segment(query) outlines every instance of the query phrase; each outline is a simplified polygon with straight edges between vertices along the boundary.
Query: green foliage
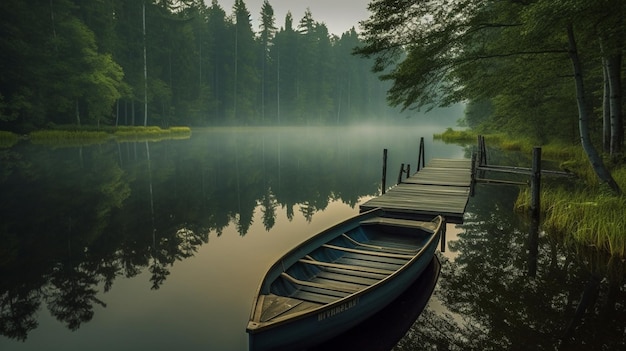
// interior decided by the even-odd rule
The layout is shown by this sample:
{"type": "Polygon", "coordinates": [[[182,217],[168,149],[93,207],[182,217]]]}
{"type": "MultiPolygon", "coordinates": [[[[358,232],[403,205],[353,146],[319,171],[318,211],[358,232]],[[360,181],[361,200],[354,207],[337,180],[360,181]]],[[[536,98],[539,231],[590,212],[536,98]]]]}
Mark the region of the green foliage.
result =
{"type": "Polygon", "coordinates": [[[477,138],[477,134],[469,130],[454,130],[451,128],[447,128],[445,132],[441,134],[435,134],[432,138],[441,140],[447,143],[466,143],[464,142],[470,143],[475,142],[477,138]]]}
{"type": "Polygon", "coordinates": [[[387,84],[380,82],[369,70],[371,62],[351,55],[352,48],[360,44],[361,40],[354,29],[338,37],[331,34],[323,23],[317,22],[310,11],[304,13],[296,29],[290,13],[284,22],[292,23],[278,30],[270,2],[264,2],[260,16],[262,21],[258,34],[253,30],[249,12],[243,0],[236,0],[229,16],[216,0],[208,5],[201,1],[96,1],[56,0],[51,2],[4,1],[0,6],[0,53],[0,65],[6,68],[0,74],[0,128],[24,133],[51,125],[142,125],[147,111],[149,125],[296,124],[346,123],[359,119],[376,117],[389,110],[384,97],[387,84]]]}
{"type": "Polygon", "coordinates": [[[164,129],[154,126],[146,127],[136,126],[121,126],[119,127],[95,128],[73,128],[62,129],[42,130],[31,132],[29,136],[32,143],[56,146],[83,146],[103,143],[113,139],[120,141],[157,141],[167,139],[185,139],[190,137],[192,130],[188,127],[181,126],[164,129]]]}
{"type": "MultiPolygon", "coordinates": [[[[593,246],[620,257],[626,257],[626,236],[622,233],[626,225],[626,196],[617,197],[601,191],[596,186],[582,191],[573,191],[565,187],[550,187],[541,192],[541,204],[543,220],[542,225],[546,232],[558,234],[569,240],[573,240],[579,244],[587,246],[593,246]]],[[[516,203],[516,208],[520,210],[528,208],[529,190],[524,190],[516,203]]],[[[623,181],[622,186],[626,185],[623,181]]]]}
{"type": "MultiPolygon", "coordinates": [[[[469,101],[465,123],[480,133],[507,133],[519,138],[529,138],[541,144],[558,141],[566,143],[580,140],[578,133],[578,111],[568,47],[567,26],[572,22],[579,42],[578,53],[583,64],[589,106],[602,106],[603,82],[602,56],[621,53],[626,45],[625,27],[623,19],[624,3],[617,0],[595,2],[582,0],[486,1],[460,0],[441,6],[441,2],[434,0],[421,1],[417,7],[414,1],[374,0],[369,6],[372,15],[364,24],[364,45],[359,47],[358,53],[375,59],[374,69],[394,83],[388,97],[391,103],[408,109],[448,104],[457,101],[469,101]]],[[[592,121],[591,130],[601,130],[596,122],[592,121]]]]}
{"type": "Polygon", "coordinates": [[[189,138],[191,134],[191,129],[188,127],[173,127],[166,129],[161,129],[160,127],[153,126],[149,127],[119,127],[115,129],[114,135],[118,141],[157,141],[165,139],[182,138],[189,138]]]}
{"type": "MultiPolygon", "coordinates": [[[[579,245],[592,246],[600,248],[620,257],[626,257],[626,237],[623,231],[626,226],[626,196],[614,196],[606,185],[598,183],[597,178],[583,152],[579,148],[571,147],[567,148],[556,145],[545,148],[548,155],[564,160],[560,165],[562,169],[572,172],[578,176],[578,180],[574,185],[561,182],[543,182],[541,196],[541,206],[544,228],[548,233],[572,240],[579,245]]],[[[530,189],[526,188],[519,195],[515,205],[517,211],[526,211],[530,205],[530,189]]],[[[621,188],[626,187],[626,167],[622,166],[612,170],[612,175],[621,188]]]]}
{"type": "Polygon", "coordinates": [[[86,145],[106,142],[110,136],[108,133],[100,131],[74,131],[52,130],[40,130],[29,133],[29,136],[32,143],[39,144],[66,146],[86,145]]]}
{"type": "Polygon", "coordinates": [[[0,148],[9,148],[16,144],[19,140],[19,136],[17,134],[10,132],[4,131],[0,131],[0,148]]]}

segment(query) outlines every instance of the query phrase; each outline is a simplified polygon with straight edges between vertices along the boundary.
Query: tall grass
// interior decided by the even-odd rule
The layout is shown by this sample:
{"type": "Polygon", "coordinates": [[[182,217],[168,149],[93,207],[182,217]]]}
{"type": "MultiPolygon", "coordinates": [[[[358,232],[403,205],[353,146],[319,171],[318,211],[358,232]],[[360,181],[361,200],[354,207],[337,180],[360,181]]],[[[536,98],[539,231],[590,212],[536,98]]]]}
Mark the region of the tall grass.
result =
{"type": "MultiPolygon", "coordinates": [[[[560,142],[556,142],[548,144],[543,144],[529,138],[522,139],[518,138],[512,138],[505,134],[500,133],[498,134],[492,134],[484,135],[486,141],[489,146],[497,147],[504,150],[526,152],[531,153],[534,147],[538,146],[542,146],[542,156],[549,159],[556,159],[581,158],[583,155],[583,151],[580,145],[568,144],[560,142]]],[[[451,128],[447,128],[443,133],[433,135],[433,139],[438,139],[448,143],[454,143],[465,144],[469,142],[476,142],[478,134],[470,130],[455,130],[451,128]]]]}
{"type": "Polygon", "coordinates": [[[76,127],[64,129],[41,130],[30,133],[30,140],[36,144],[43,144],[57,146],[82,146],[107,142],[108,140],[115,139],[123,141],[156,141],[165,139],[188,138],[191,134],[191,129],[188,127],[173,127],[166,129],[162,129],[159,127],[146,127],[128,126],[114,127],[108,126],[100,128],[88,127],[77,129],[76,127]]]}
{"type": "Polygon", "coordinates": [[[114,135],[118,140],[129,140],[133,141],[142,140],[140,141],[149,140],[156,140],[180,138],[188,138],[191,134],[191,129],[188,127],[173,127],[166,129],[162,129],[159,127],[152,126],[148,127],[119,127],[115,130],[114,135]]]}
{"type": "MultiPolygon", "coordinates": [[[[624,259],[626,255],[626,195],[615,197],[605,185],[601,185],[581,145],[558,142],[542,145],[531,139],[513,139],[503,134],[485,135],[487,144],[506,150],[530,153],[535,146],[541,146],[543,160],[559,160],[561,169],[577,174],[578,180],[575,185],[567,185],[562,182],[544,182],[541,194],[541,208],[543,219],[543,227],[545,231],[563,240],[587,247],[594,247],[624,259]]],[[[477,135],[470,131],[455,131],[449,128],[444,133],[435,135],[434,138],[450,142],[464,143],[477,140],[477,135]]],[[[526,212],[530,206],[530,189],[524,188],[516,200],[515,211],[526,212]]],[[[626,191],[626,165],[612,169],[612,175],[623,191],[626,191]]]]}
{"type": "Polygon", "coordinates": [[[30,132],[30,139],[32,143],[39,144],[61,146],[71,146],[96,144],[105,142],[109,139],[110,135],[104,131],[62,130],[42,130],[38,131],[30,132]]]}
{"type": "MultiPolygon", "coordinates": [[[[626,196],[615,196],[595,181],[584,187],[572,189],[563,185],[552,185],[544,186],[541,193],[541,207],[543,219],[543,227],[546,232],[558,235],[566,240],[571,240],[581,245],[594,247],[620,257],[625,257],[626,251],[626,196]]],[[[520,194],[515,205],[516,210],[521,211],[529,209],[530,190],[526,188],[520,194]]],[[[612,174],[622,189],[626,189],[626,166],[613,171],[612,174]]]]}
{"type": "Polygon", "coordinates": [[[19,140],[19,136],[18,135],[11,132],[5,131],[0,131],[0,148],[9,148],[16,144],[19,140]]]}
{"type": "Polygon", "coordinates": [[[434,139],[441,140],[447,143],[460,143],[475,142],[478,135],[471,131],[465,130],[460,131],[458,130],[454,130],[451,128],[447,128],[443,133],[439,134],[434,134],[433,137],[434,139]]]}

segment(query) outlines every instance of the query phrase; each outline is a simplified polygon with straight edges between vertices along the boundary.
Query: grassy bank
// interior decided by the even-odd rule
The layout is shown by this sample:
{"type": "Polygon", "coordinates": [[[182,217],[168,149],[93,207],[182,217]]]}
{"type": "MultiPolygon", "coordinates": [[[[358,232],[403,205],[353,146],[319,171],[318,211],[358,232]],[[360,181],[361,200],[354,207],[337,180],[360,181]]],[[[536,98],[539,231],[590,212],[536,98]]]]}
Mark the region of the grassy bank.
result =
{"type": "MultiPolygon", "coordinates": [[[[548,233],[559,237],[563,240],[580,246],[596,248],[622,258],[626,257],[626,195],[614,197],[605,185],[600,184],[581,146],[555,143],[541,146],[543,159],[558,160],[560,167],[576,174],[579,178],[574,182],[543,182],[541,196],[542,228],[548,233]]],[[[502,135],[485,136],[488,145],[511,151],[519,151],[530,154],[535,144],[529,140],[512,140],[502,135]]],[[[436,137],[448,142],[466,143],[471,140],[476,141],[478,136],[470,131],[459,132],[447,130],[442,134],[436,137]]],[[[515,204],[515,210],[526,214],[530,205],[530,188],[523,187],[515,204]]],[[[626,191],[626,165],[611,165],[611,173],[623,191],[626,191]]]]}
{"type": "Polygon", "coordinates": [[[454,130],[451,128],[447,128],[445,132],[440,134],[434,134],[433,138],[437,140],[441,140],[447,143],[454,143],[463,144],[475,142],[477,141],[477,134],[469,130],[454,130]]]}
{"type": "MultiPolygon", "coordinates": [[[[552,186],[543,188],[541,195],[542,221],[542,228],[548,233],[560,236],[565,241],[573,241],[578,244],[595,247],[621,257],[625,257],[626,249],[626,196],[615,196],[604,194],[593,187],[582,189],[571,190],[564,187],[552,186]]],[[[525,212],[528,208],[530,199],[529,189],[525,188],[520,194],[515,205],[516,210],[525,212]]]]}
{"type": "Polygon", "coordinates": [[[158,127],[117,127],[113,134],[118,141],[156,141],[166,139],[181,139],[188,138],[191,134],[191,129],[188,127],[171,127],[167,129],[162,129],[158,127]]]}
{"type": "Polygon", "coordinates": [[[158,127],[135,127],[125,126],[123,127],[87,128],[68,128],[34,131],[29,134],[29,138],[32,143],[57,146],[82,146],[103,143],[111,140],[122,141],[156,141],[165,139],[188,138],[191,134],[191,129],[188,127],[172,127],[165,129],[158,127]]]}
{"type": "Polygon", "coordinates": [[[71,130],[42,130],[31,132],[29,135],[30,141],[35,144],[69,146],[75,146],[96,144],[105,142],[110,138],[110,134],[103,131],[93,131],[71,130]]]}
{"type": "MultiPolygon", "coordinates": [[[[512,151],[528,152],[530,154],[537,143],[529,139],[512,139],[504,134],[491,134],[484,135],[486,143],[490,146],[498,147],[503,150],[512,151]]],[[[582,148],[576,145],[568,145],[561,143],[551,143],[553,144],[542,145],[542,154],[544,157],[565,160],[572,158],[579,158],[579,156],[584,156],[582,148]]],[[[477,144],[478,134],[470,130],[455,130],[449,128],[441,134],[434,134],[433,138],[449,143],[466,144],[477,144]]]]}
{"type": "Polygon", "coordinates": [[[9,148],[16,144],[19,140],[19,136],[17,134],[5,131],[0,131],[0,148],[9,148]]]}

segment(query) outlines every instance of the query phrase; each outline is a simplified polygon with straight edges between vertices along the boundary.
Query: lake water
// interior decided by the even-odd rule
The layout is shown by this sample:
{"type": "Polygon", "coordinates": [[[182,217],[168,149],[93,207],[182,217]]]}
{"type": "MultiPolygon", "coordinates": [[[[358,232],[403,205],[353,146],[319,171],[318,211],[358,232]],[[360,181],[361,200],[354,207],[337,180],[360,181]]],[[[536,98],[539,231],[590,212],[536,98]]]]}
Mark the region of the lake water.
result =
{"type": "MultiPolygon", "coordinates": [[[[2,163],[0,167],[0,350],[247,350],[247,335],[245,330],[254,293],[263,274],[274,259],[310,235],[358,213],[358,205],[380,193],[383,148],[389,149],[388,185],[394,184],[401,163],[409,163],[415,171],[420,137],[426,137],[426,158],[467,158],[465,148],[432,140],[432,134],[444,131],[442,126],[410,126],[401,127],[309,128],[227,128],[194,130],[191,139],[154,142],[109,143],[82,147],[51,147],[24,143],[0,152],[2,163]]],[[[398,351],[431,348],[460,350],[507,349],[624,349],[626,320],[622,263],[593,252],[576,251],[545,235],[540,235],[536,259],[528,251],[529,224],[512,212],[512,204],[519,188],[481,185],[469,204],[465,225],[448,225],[447,252],[440,254],[441,270],[435,291],[424,311],[413,315],[407,312],[425,300],[410,293],[384,316],[392,320],[363,328],[360,338],[381,333],[375,339],[400,334],[392,343],[398,351]],[[528,266],[534,261],[538,272],[531,277],[528,266]]],[[[391,348],[370,343],[371,349],[391,348]]]]}

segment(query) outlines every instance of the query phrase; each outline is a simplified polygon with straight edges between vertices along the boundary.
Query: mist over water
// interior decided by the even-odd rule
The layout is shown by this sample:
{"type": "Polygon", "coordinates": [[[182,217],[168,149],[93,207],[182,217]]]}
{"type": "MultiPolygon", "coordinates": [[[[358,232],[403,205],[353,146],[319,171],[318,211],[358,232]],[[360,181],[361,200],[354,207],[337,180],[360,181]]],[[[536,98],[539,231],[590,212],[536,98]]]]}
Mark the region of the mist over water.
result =
{"type": "MultiPolygon", "coordinates": [[[[53,147],[23,143],[1,151],[0,178],[0,261],[0,350],[172,350],[247,350],[246,328],[254,293],[266,269],[284,252],[308,237],[359,212],[359,205],[380,193],[383,149],[388,149],[388,185],[394,185],[401,163],[416,165],[420,138],[425,138],[426,158],[467,158],[466,148],[433,140],[432,135],[453,125],[426,123],[427,118],[403,120],[403,126],[367,125],[348,127],[242,127],[195,129],[190,139],[113,143],[79,147],[53,147]]],[[[511,209],[519,188],[481,184],[469,202],[464,225],[447,225],[447,251],[441,257],[441,274],[432,298],[416,320],[398,343],[397,349],[415,349],[419,344],[456,349],[507,349],[511,342],[545,348],[567,345],[623,346],[623,296],[615,293],[623,283],[623,263],[592,253],[588,257],[542,235],[538,239],[538,255],[528,256],[528,224],[511,209]],[[597,306],[587,308],[587,314],[576,314],[578,302],[592,301],[585,295],[598,293],[597,306]],[[538,269],[535,278],[527,275],[530,259],[538,269]],[[544,326],[529,332],[528,325],[544,326]]],[[[490,154],[499,164],[510,158],[505,154],[490,154]]]]}
{"type": "Polygon", "coordinates": [[[358,204],[380,193],[383,148],[389,149],[389,179],[395,179],[400,163],[416,163],[420,137],[426,138],[426,157],[463,157],[462,148],[433,141],[431,136],[446,129],[435,125],[418,126],[415,120],[400,126],[221,128],[194,129],[191,139],[154,142],[107,143],[93,146],[57,148],[23,143],[3,152],[15,162],[2,164],[2,238],[5,243],[1,270],[3,278],[3,310],[12,315],[16,328],[1,331],[0,348],[4,350],[62,349],[66,350],[194,349],[245,350],[247,343],[245,328],[252,298],[261,277],[274,258],[313,233],[358,213],[358,204]]]}

